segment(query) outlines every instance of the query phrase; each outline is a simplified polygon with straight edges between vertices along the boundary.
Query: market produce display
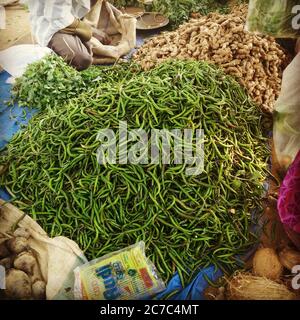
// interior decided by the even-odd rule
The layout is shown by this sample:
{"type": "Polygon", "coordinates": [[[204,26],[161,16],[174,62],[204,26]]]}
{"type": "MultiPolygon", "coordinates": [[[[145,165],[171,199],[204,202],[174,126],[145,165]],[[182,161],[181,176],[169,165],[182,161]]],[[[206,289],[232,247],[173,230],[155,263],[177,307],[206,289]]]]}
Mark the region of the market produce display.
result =
{"type": "MultiPolygon", "coordinates": [[[[142,72],[134,64],[130,66],[99,69],[96,78],[88,79],[94,86],[64,104],[54,104],[33,118],[26,129],[16,135],[0,155],[0,165],[3,173],[0,177],[0,186],[6,187],[12,196],[14,204],[35,218],[51,236],[62,234],[76,241],[90,259],[121,249],[140,241],[146,242],[146,254],[156,266],[164,280],[168,281],[177,269],[184,284],[199,268],[214,264],[226,271],[234,269],[239,264],[238,255],[244,253],[255,240],[251,227],[253,213],[261,211],[261,197],[264,191],[262,184],[266,177],[266,164],[269,152],[261,127],[262,113],[251,101],[241,86],[233,79],[214,66],[204,62],[190,61],[173,61],[163,63],[148,72],[142,72]],[[163,129],[203,129],[205,133],[205,154],[204,171],[201,175],[189,176],[185,174],[186,164],[178,165],[149,164],[142,165],[98,164],[96,154],[101,143],[95,139],[100,129],[110,128],[117,131],[120,120],[127,121],[128,129],[143,128],[148,132],[151,128],[163,129]]],[[[47,60],[39,70],[35,75],[37,79],[48,79],[48,64],[47,60]]],[[[60,95],[65,89],[61,89],[39,105],[45,105],[60,95]]],[[[20,81],[26,84],[32,75],[29,71],[20,81]]],[[[67,73],[61,83],[67,83],[70,79],[67,73]]],[[[36,83],[47,88],[47,81],[36,83]]],[[[46,59],[60,59],[55,56],[46,59]]],[[[34,99],[44,99],[36,95],[34,99]]]]}
{"type": "Polygon", "coordinates": [[[171,58],[202,60],[212,62],[219,66],[227,73],[235,77],[247,90],[252,99],[266,111],[272,112],[274,103],[280,93],[282,73],[288,58],[283,49],[270,37],[261,36],[245,31],[245,10],[238,9],[227,15],[223,15],[216,13],[211,13],[196,19],[192,19],[187,23],[182,25],[176,30],[172,32],[166,32],[151,39],[139,49],[134,58],[145,70],[147,70],[164,61],[171,58]]]}
{"type": "Polygon", "coordinates": [[[34,251],[30,246],[28,240],[30,238],[30,234],[25,228],[17,228],[10,236],[8,240],[1,240],[5,235],[0,234],[0,266],[4,266],[6,270],[6,277],[5,281],[6,285],[6,289],[4,292],[6,298],[13,299],[37,299],[35,300],[45,299],[46,295],[46,284],[43,279],[34,251]]]}

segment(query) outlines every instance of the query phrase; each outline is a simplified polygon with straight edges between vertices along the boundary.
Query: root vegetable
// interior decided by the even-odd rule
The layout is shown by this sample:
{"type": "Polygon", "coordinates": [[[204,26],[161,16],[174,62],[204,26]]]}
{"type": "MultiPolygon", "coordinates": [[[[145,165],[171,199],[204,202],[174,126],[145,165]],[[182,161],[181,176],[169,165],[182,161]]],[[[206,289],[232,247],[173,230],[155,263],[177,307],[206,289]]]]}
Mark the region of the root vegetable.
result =
{"type": "Polygon", "coordinates": [[[280,261],[284,267],[291,271],[295,266],[300,265],[300,252],[289,248],[286,248],[280,252],[279,257],[280,261]]]}
{"type": "Polygon", "coordinates": [[[27,273],[31,278],[32,283],[39,281],[43,279],[41,273],[39,265],[37,260],[33,254],[32,252],[22,252],[15,258],[14,263],[14,268],[21,270],[27,273]]]}
{"type": "Polygon", "coordinates": [[[16,237],[22,237],[28,239],[29,239],[30,235],[30,234],[27,229],[23,228],[19,227],[21,228],[17,228],[14,232],[13,234],[15,238],[16,237]]]}
{"type": "Polygon", "coordinates": [[[172,32],[167,32],[157,37],[153,38],[142,46],[133,57],[146,70],[170,58],[180,58],[200,60],[206,60],[219,66],[228,74],[235,76],[240,83],[247,89],[253,101],[260,105],[265,111],[272,112],[275,101],[280,94],[282,73],[289,60],[289,58],[281,47],[276,43],[275,39],[270,37],[257,35],[245,31],[244,26],[246,19],[246,9],[239,10],[239,7],[235,11],[227,15],[221,15],[217,13],[212,13],[206,16],[203,16],[198,19],[192,19],[172,32]],[[263,82],[266,83],[266,87],[253,89],[253,82],[259,84],[263,82]],[[271,89],[275,93],[271,95],[267,94],[271,89]]]}
{"type": "Polygon", "coordinates": [[[0,246],[0,259],[3,258],[5,258],[9,256],[10,254],[10,253],[7,247],[6,242],[7,241],[5,241],[1,243],[0,246]]]}
{"type": "Polygon", "coordinates": [[[245,273],[241,273],[236,275],[228,282],[226,296],[230,300],[292,300],[296,299],[296,295],[292,292],[284,285],[262,277],[253,276],[253,275],[245,273]]]}
{"type": "Polygon", "coordinates": [[[43,281],[38,280],[32,284],[32,295],[34,299],[38,300],[42,300],[46,299],[46,283],[43,281]]]}
{"type": "Polygon", "coordinates": [[[26,238],[22,237],[16,237],[9,240],[8,239],[7,245],[10,251],[16,254],[18,254],[22,252],[27,250],[28,248],[28,242],[26,238]]]}
{"type": "Polygon", "coordinates": [[[24,272],[20,270],[12,269],[10,269],[10,270],[6,276],[6,286],[5,293],[8,298],[15,299],[29,299],[31,296],[31,282],[29,276],[24,272]]]}
{"type": "Polygon", "coordinates": [[[13,263],[12,262],[12,258],[10,257],[5,258],[0,260],[0,265],[4,267],[7,270],[11,268],[13,263]]]}
{"type": "Polygon", "coordinates": [[[279,280],[281,276],[283,271],[283,267],[280,262],[278,257],[274,249],[268,248],[262,248],[264,249],[259,249],[256,253],[253,260],[253,270],[254,274],[258,276],[265,277],[271,280],[279,280]]]}
{"type": "Polygon", "coordinates": [[[35,282],[43,279],[40,268],[38,263],[36,263],[33,268],[33,273],[31,279],[33,283],[35,282]]]}
{"type": "Polygon", "coordinates": [[[29,275],[33,275],[34,271],[34,268],[37,263],[37,262],[34,256],[29,252],[22,252],[15,258],[14,263],[14,268],[21,270],[25,272],[29,275]]]}

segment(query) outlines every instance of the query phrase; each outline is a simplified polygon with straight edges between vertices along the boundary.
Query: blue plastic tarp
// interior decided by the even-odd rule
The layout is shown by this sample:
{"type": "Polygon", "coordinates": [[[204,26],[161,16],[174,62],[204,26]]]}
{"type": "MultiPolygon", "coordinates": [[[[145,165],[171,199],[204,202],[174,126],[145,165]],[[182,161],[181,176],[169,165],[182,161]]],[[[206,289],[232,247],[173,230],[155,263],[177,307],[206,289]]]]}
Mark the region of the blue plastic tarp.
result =
{"type": "MultiPolygon", "coordinates": [[[[1,72],[0,75],[0,150],[3,149],[13,136],[13,135],[19,131],[22,125],[26,125],[31,117],[36,111],[32,109],[20,107],[16,104],[8,104],[11,98],[11,85],[6,82],[10,75],[6,72],[1,72]]],[[[9,200],[9,194],[4,190],[0,188],[0,198],[6,201],[9,200]]]]}
{"type": "Polygon", "coordinates": [[[169,282],[165,291],[157,295],[156,298],[158,300],[170,294],[176,290],[179,292],[172,296],[169,300],[204,300],[204,292],[208,285],[207,278],[212,282],[214,282],[223,275],[221,271],[216,269],[212,266],[205,269],[200,270],[196,277],[192,281],[189,285],[184,288],[182,287],[180,279],[177,273],[169,282]]]}

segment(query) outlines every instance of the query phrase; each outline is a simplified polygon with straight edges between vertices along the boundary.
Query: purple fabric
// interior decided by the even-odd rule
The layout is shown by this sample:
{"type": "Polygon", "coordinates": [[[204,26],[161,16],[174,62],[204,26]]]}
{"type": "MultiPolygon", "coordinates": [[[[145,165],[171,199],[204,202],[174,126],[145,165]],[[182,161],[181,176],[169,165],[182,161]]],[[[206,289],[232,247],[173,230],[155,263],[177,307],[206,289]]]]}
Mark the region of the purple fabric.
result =
{"type": "Polygon", "coordinates": [[[278,210],[282,223],[287,226],[294,231],[300,234],[300,151],[295,160],[289,169],[280,189],[279,199],[278,204],[278,210]]]}

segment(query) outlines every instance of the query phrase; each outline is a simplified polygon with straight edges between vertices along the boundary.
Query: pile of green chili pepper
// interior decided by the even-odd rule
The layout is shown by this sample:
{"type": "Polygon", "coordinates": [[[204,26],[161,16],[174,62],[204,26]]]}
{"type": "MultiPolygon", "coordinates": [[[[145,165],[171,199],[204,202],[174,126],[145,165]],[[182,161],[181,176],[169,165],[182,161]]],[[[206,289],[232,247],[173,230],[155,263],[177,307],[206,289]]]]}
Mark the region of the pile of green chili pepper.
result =
{"type": "Polygon", "coordinates": [[[169,61],[148,72],[134,72],[134,67],[122,66],[98,71],[97,78],[90,82],[95,85],[64,105],[56,105],[34,116],[26,129],[16,135],[0,156],[0,164],[6,169],[0,178],[0,186],[5,187],[13,197],[13,203],[37,220],[50,236],[63,235],[76,241],[90,260],[143,240],[146,244],[147,254],[167,282],[177,270],[184,284],[201,268],[212,264],[226,271],[234,270],[239,262],[236,257],[245,252],[256,240],[251,228],[253,212],[261,210],[261,198],[264,192],[263,183],[267,174],[266,165],[269,152],[261,124],[262,114],[235,80],[214,66],[204,62],[188,61],[169,61]],[[204,171],[201,175],[189,176],[185,175],[186,164],[176,165],[153,164],[143,165],[98,164],[96,154],[101,143],[96,139],[99,129],[109,128],[117,131],[120,120],[128,122],[128,130],[138,128],[149,129],[203,129],[205,133],[205,156],[204,171]]]}

